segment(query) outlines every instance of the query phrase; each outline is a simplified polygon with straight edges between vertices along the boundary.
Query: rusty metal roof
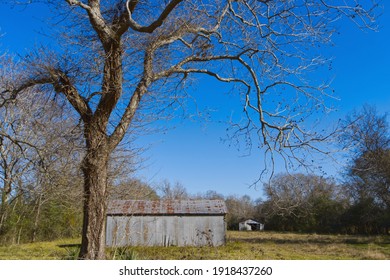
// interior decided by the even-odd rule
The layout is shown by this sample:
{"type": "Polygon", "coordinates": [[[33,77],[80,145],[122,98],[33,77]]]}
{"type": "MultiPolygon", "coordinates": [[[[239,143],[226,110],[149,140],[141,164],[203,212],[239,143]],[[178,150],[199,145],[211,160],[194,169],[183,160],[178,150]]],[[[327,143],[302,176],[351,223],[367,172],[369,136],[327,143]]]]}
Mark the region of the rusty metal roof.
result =
{"type": "Polygon", "coordinates": [[[222,215],[227,213],[227,209],[224,200],[162,200],[158,201],[136,200],[114,200],[109,202],[107,214],[110,215],[179,215],[222,215]]]}

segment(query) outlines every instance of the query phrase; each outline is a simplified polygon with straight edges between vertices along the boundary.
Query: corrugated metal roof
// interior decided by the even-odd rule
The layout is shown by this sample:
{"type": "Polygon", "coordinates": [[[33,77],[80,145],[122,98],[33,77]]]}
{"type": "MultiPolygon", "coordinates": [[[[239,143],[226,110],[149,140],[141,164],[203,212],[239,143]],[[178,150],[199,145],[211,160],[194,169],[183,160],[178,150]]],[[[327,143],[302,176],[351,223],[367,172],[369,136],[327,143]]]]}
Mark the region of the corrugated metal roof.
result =
{"type": "Polygon", "coordinates": [[[179,214],[184,215],[219,215],[228,213],[224,200],[165,200],[157,201],[135,200],[114,200],[109,202],[107,214],[110,215],[175,215],[179,214]]]}

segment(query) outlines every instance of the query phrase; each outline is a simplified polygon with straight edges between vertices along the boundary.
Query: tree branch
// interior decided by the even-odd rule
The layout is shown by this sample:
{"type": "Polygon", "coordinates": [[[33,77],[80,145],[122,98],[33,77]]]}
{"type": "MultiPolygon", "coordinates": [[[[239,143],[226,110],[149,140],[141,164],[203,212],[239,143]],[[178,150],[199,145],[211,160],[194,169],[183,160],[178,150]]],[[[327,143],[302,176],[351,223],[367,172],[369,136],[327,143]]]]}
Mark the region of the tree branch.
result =
{"type": "Polygon", "coordinates": [[[90,22],[92,26],[97,33],[102,43],[104,48],[106,49],[108,43],[112,40],[119,41],[117,34],[108,26],[103,17],[101,13],[100,2],[99,0],[89,0],[89,5],[85,4],[78,0],[65,0],[72,6],[78,6],[84,9],[88,14],[90,22]]]}
{"type": "Polygon", "coordinates": [[[86,101],[78,92],[76,88],[73,85],[69,78],[65,73],[58,69],[51,68],[49,67],[46,74],[40,78],[29,78],[22,82],[20,86],[16,88],[11,91],[12,95],[16,98],[17,95],[27,89],[39,85],[44,85],[49,84],[53,86],[54,90],[58,93],[63,93],[69,102],[73,107],[79,114],[83,121],[88,122],[93,113],[86,101]]]}
{"type": "Polygon", "coordinates": [[[141,101],[142,97],[147,91],[149,84],[150,86],[151,80],[149,79],[145,78],[140,81],[129,102],[124,113],[121,118],[120,122],[118,124],[115,128],[114,132],[109,136],[109,147],[112,151],[119,144],[125,135],[127,131],[130,126],[133,119],[141,101]]]}
{"type": "Polygon", "coordinates": [[[128,13],[128,20],[130,28],[138,32],[151,33],[156,29],[162,25],[164,21],[176,6],[184,0],[173,0],[168,4],[160,15],[159,18],[152,23],[148,26],[142,26],[132,19],[132,12],[130,6],[133,1],[129,0],[127,0],[126,5],[128,13]]]}

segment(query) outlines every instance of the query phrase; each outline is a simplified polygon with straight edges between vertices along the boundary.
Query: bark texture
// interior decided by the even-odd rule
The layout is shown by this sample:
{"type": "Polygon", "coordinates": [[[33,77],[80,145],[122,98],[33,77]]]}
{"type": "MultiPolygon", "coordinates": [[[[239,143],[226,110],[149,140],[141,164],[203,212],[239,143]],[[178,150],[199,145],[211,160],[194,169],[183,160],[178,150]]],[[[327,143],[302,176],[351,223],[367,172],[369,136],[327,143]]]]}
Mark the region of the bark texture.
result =
{"type": "Polygon", "coordinates": [[[109,152],[106,138],[104,133],[97,133],[94,130],[86,132],[87,142],[87,153],[84,159],[82,167],[84,178],[84,210],[82,240],[82,244],[79,257],[82,259],[105,259],[105,220],[107,205],[107,175],[109,152]]]}

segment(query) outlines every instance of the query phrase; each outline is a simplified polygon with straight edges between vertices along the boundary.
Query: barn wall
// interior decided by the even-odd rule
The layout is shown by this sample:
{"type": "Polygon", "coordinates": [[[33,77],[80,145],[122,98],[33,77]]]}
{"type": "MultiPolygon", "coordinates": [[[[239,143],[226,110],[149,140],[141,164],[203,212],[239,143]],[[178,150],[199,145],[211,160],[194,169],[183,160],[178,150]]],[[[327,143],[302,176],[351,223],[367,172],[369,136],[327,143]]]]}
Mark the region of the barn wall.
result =
{"type": "Polygon", "coordinates": [[[107,246],[198,246],[217,246],[225,244],[225,222],[223,216],[107,216],[107,225],[106,242],[107,246]]]}
{"type": "Polygon", "coordinates": [[[244,222],[240,222],[242,223],[239,223],[239,230],[242,231],[250,231],[252,230],[251,226],[244,222]]]}

